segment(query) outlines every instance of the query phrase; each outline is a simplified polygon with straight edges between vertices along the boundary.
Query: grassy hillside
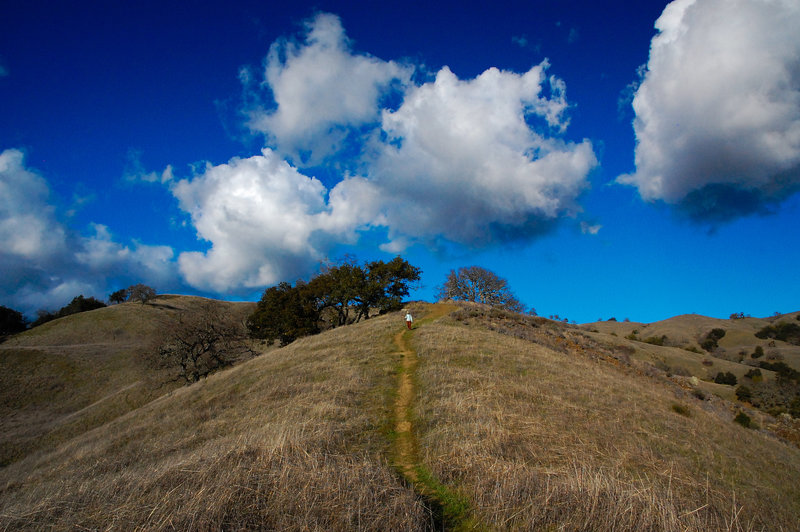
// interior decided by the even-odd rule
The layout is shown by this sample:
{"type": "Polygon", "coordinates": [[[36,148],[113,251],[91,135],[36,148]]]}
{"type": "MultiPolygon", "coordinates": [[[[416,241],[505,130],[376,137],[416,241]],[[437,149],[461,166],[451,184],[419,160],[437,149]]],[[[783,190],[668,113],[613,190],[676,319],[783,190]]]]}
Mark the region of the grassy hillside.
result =
{"type": "MultiPolygon", "coordinates": [[[[148,401],[0,468],[0,529],[153,529],[420,530],[451,528],[555,530],[794,530],[800,517],[800,449],[771,429],[775,419],[694,389],[687,376],[678,378],[645,360],[646,356],[667,356],[660,350],[692,352],[626,340],[619,331],[595,332],[545,320],[468,305],[453,309],[414,303],[415,330],[403,332],[402,313],[391,314],[301,340],[148,401]],[[760,426],[750,430],[733,422],[734,413],[745,408],[760,426]]],[[[80,372],[71,358],[60,366],[48,360],[50,374],[70,373],[80,385],[80,372]]],[[[138,373],[119,378],[117,391],[138,381],[138,373]]],[[[21,420],[28,410],[8,408],[21,420]]]]}
{"type": "MultiPolygon", "coordinates": [[[[8,464],[40,448],[50,447],[137,408],[174,388],[175,384],[165,385],[164,376],[148,360],[163,331],[172,327],[182,312],[191,312],[206,299],[166,295],[159,297],[150,304],[127,303],[72,315],[49,322],[14,337],[0,345],[0,465],[8,464]]],[[[242,318],[252,311],[254,304],[215,302],[225,313],[242,318]]]]}

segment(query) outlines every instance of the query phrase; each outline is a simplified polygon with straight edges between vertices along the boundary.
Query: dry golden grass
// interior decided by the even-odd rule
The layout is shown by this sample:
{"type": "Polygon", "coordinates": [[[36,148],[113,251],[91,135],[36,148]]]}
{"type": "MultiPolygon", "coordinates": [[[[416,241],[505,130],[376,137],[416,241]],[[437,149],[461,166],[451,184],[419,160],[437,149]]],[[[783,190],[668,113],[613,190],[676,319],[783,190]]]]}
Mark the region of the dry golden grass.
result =
{"type": "Polygon", "coordinates": [[[430,515],[411,489],[402,484],[385,459],[388,446],[389,419],[397,362],[390,339],[400,323],[397,317],[384,317],[301,340],[176,391],[67,443],[53,452],[31,456],[0,471],[0,529],[87,529],[208,530],[231,529],[328,530],[421,530],[431,527],[430,515]]]}
{"type": "MultiPolygon", "coordinates": [[[[49,322],[12,338],[0,346],[0,466],[13,462],[38,449],[49,448],[133,410],[173,389],[175,385],[165,385],[162,372],[156,371],[147,360],[161,328],[175,320],[180,312],[191,311],[206,300],[194,297],[165,295],[159,297],[150,304],[128,303],[77,314],[49,322]]],[[[228,314],[243,319],[255,306],[249,303],[220,302],[214,302],[228,314]]]]}
{"type": "MultiPolygon", "coordinates": [[[[427,505],[447,496],[464,510],[452,523],[500,530],[796,530],[800,511],[800,450],[762,432],[746,429],[732,422],[733,412],[723,401],[699,401],[691,392],[627,358],[631,351],[627,341],[542,320],[488,313],[478,307],[433,321],[433,306],[414,304],[412,313],[421,318],[398,346],[392,341],[404,327],[401,314],[392,314],[302,340],[156,398],[138,399],[145,390],[135,372],[116,374],[114,387],[86,384],[89,393],[59,412],[58,420],[91,420],[0,470],[0,529],[60,530],[101,529],[146,530],[430,530],[439,526],[427,505]],[[398,457],[399,394],[405,371],[416,397],[409,403],[414,469],[431,477],[418,481],[437,488],[421,497],[400,475],[404,465],[398,457]],[[415,364],[404,366],[400,351],[413,349],[415,364]]],[[[79,383],[83,366],[78,356],[59,359],[44,351],[33,365],[44,383],[68,373],[79,383]]],[[[19,431],[26,416],[57,409],[42,396],[21,396],[4,423],[16,418],[19,431]]],[[[136,308],[144,340],[151,313],[169,313],[192,300],[177,298],[165,309],[136,308]]],[[[48,332],[29,353],[52,348],[56,332],[77,345],[81,339],[75,331],[48,332]]],[[[83,350],[81,357],[109,358],[108,353],[83,350]]],[[[115,323],[101,330],[119,331],[115,323]]]]}
{"type": "Polygon", "coordinates": [[[482,317],[462,321],[448,320],[418,330],[414,345],[420,355],[417,422],[422,459],[440,481],[460,491],[490,528],[536,530],[796,530],[800,511],[800,450],[755,431],[744,429],[726,418],[704,411],[697,399],[664,379],[649,378],[568,340],[573,333],[542,322],[517,337],[488,330],[482,317]]]}

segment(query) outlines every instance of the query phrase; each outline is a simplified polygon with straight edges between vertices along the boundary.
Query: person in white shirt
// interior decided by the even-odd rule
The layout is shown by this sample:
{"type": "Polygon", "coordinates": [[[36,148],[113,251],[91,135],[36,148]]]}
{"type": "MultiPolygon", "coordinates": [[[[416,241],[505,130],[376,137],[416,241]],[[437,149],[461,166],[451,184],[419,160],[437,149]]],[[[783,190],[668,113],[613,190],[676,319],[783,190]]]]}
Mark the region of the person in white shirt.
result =
{"type": "Polygon", "coordinates": [[[412,326],[413,318],[409,310],[406,313],[405,319],[408,329],[411,330],[412,326]]]}

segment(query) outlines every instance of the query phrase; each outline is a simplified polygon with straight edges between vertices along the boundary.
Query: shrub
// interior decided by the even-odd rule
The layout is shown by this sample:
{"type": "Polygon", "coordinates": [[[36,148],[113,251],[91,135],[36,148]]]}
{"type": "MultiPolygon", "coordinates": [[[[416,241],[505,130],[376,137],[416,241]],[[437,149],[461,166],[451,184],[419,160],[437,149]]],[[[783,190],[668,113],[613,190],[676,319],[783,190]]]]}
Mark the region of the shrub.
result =
{"type": "Polygon", "coordinates": [[[764,351],[762,346],[756,346],[754,352],[751,354],[751,358],[756,359],[761,357],[764,355],[764,351]]]}
{"type": "Polygon", "coordinates": [[[720,328],[715,328],[706,334],[705,338],[702,340],[700,344],[703,349],[709,352],[711,352],[718,347],[718,340],[725,336],[726,332],[720,328]]]}
{"type": "Polygon", "coordinates": [[[735,422],[746,428],[751,428],[751,419],[748,415],[741,411],[737,413],[734,419],[734,423],[735,422]]]}
{"type": "Polygon", "coordinates": [[[731,385],[737,385],[737,377],[730,372],[718,372],[714,380],[714,382],[718,384],[731,385]]]}
{"type": "Polygon", "coordinates": [[[752,391],[747,386],[741,385],[736,389],[735,393],[738,400],[745,402],[749,402],[752,398],[752,391]]]}
{"type": "Polygon", "coordinates": [[[762,372],[757,367],[748,371],[743,377],[750,379],[754,382],[759,382],[763,380],[762,372]]]}
{"type": "Polygon", "coordinates": [[[755,334],[758,338],[767,339],[767,338],[780,340],[795,345],[800,345],[800,325],[793,323],[783,322],[776,325],[767,325],[755,334]]]}
{"type": "Polygon", "coordinates": [[[792,417],[796,418],[800,418],[800,396],[797,396],[792,402],[789,407],[789,413],[792,417]]]}
{"type": "Polygon", "coordinates": [[[667,337],[666,335],[662,335],[661,337],[649,337],[643,340],[646,343],[652,344],[654,345],[663,346],[667,337]]]}
{"type": "Polygon", "coordinates": [[[680,404],[674,403],[671,408],[676,413],[685,417],[691,417],[691,413],[688,407],[685,406],[680,404]]]}
{"type": "Polygon", "coordinates": [[[794,381],[800,385],[800,372],[790,367],[785,362],[776,362],[772,363],[763,361],[759,364],[761,368],[774,371],[778,374],[778,380],[794,381]]]}

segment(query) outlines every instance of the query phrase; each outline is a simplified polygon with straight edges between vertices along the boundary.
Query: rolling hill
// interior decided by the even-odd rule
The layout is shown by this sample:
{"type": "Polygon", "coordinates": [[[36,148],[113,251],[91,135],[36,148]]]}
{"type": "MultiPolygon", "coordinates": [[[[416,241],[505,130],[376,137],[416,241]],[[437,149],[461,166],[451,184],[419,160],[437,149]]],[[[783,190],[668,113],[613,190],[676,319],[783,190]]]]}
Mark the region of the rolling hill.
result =
{"type": "MultiPolygon", "coordinates": [[[[724,398],[734,387],[703,381],[721,367],[744,376],[744,364],[729,355],[761,344],[754,334],[770,321],[722,320],[685,316],[651,325],[608,322],[575,326],[474,305],[411,304],[416,328],[407,332],[398,312],[296,341],[280,349],[262,349],[261,355],[188,386],[163,386],[158,373],[141,362],[167,318],[193,305],[192,297],[156,301],[167,307],[123,305],[58,320],[42,331],[32,330],[0,346],[3,374],[2,417],[6,462],[0,470],[0,529],[174,529],[405,530],[452,529],[601,530],[796,530],[800,511],[800,449],[792,438],[798,422],[724,398]],[[728,328],[715,353],[686,351],[713,328],[728,328]],[[732,421],[739,411],[753,419],[750,429],[732,421]],[[668,337],[660,346],[624,337],[668,337]],[[58,433],[59,422],[72,428],[58,433]]],[[[763,340],[766,354],[796,365],[796,346],[763,340]]],[[[231,312],[248,312],[244,304],[222,304],[231,312]]]]}

